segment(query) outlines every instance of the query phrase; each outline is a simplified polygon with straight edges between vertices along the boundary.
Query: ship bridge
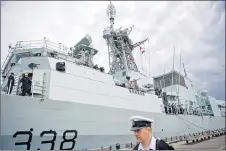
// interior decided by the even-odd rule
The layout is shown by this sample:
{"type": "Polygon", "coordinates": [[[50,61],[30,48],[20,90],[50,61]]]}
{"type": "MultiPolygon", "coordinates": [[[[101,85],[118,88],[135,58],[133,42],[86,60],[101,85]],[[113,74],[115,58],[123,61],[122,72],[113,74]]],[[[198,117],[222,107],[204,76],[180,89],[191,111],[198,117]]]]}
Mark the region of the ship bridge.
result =
{"type": "Polygon", "coordinates": [[[171,104],[173,103],[178,105],[182,105],[188,112],[192,113],[198,106],[197,101],[194,90],[193,91],[193,86],[190,80],[185,76],[184,76],[175,70],[173,70],[171,71],[158,76],[154,77],[154,88],[158,90],[160,89],[166,96],[166,99],[164,100],[164,104],[171,104]]]}

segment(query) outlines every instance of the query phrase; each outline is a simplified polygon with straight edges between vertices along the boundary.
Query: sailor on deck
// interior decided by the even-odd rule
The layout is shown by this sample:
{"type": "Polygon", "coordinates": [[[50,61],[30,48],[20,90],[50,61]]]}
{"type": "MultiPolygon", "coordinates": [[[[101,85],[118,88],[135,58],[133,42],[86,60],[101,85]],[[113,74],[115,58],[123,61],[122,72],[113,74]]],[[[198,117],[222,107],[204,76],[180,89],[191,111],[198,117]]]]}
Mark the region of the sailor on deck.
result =
{"type": "Polygon", "coordinates": [[[28,77],[28,73],[25,73],[23,78],[19,81],[19,83],[22,83],[21,89],[22,87],[22,96],[25,96],[26,94],[31,95],[30,89],[31,87],[31,81],[28,77]]]}
{"type": "Polygon", "coordinates": [[[136,137],[138,143],[134,148],[133,150],[174,150],[174,148],[163,141],[155,138],[155,137],[152,136],[152,129],[151,125],[153,122],[153,120],[148,118],[137,116],[132,116],[130,119],[130,120],[132,123],[131,131],[134,131],[134,133],[136,137]]]}
{"type": "Polygon", "coordinates": [[[14,84],[15,79],[14,78],[14,73],[11,73],[9,77],[8,76],[7,88],[8,86],[7,93],[7,94],[11,94],[14,84]]]}

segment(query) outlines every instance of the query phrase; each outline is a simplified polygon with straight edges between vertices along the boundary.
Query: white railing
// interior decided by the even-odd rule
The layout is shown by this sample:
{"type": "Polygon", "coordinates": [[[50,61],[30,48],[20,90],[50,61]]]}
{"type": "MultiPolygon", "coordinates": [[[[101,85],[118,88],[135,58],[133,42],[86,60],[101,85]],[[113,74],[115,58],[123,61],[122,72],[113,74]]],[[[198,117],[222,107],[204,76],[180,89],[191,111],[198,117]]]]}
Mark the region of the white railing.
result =
{"type": "Polygon", "coordinates": [[[43,48],[49,49],[54,51],[67,54],[67,53],[71,51],[70,50],[66,45],[60,43],[56,43],[51,41],[44,37],[44,39],[42,40],[25,41],[21,41],[17,42],[16,47],[15,45],[15,50],[19,50],[19,49],[23,50],[26,49],[43,48]]]}
{"type": "Polygon", "coordinates": [[[18,41],[15,46],[16,47],[10,48],[8,52],[9,52],[3,64],[2,65],[2,69],[4,69],[13,51],[20,50],[29,49],[40,48],[44,48],[52,50],[58,52],[63,53],[67,55],[70,51],[71,52],[70,48],[69,48],[65,45],[60,43],[56,43],[51,41],[44,37],[44,39],[42,40],[23,41],[18,41]]]}
{"type": "MultiPolygon", "coordinates": [[[[31,49],[40,48],[48,49],[62,54],[69,55],[71,52],[70,48],[69,48],[65,45],[60,43],[56,43],[51,41],[44,37],[42,40],[23,41],[18,41],[15,46],[9,49],[8,54],[3,64],[2,65],[2,71],[1,69],[2,74],[4,73],[6,68],[9,63],[14,51],[23,50],[31,49]]],[[[7,73],[3,75],[6,75],[6,77],[8,73],[7,73]]]]}
{"type": "Polygon", "coordinates": [[[3,73],[5,69],[7,64],[8,64],[9,61],[12,56],[12,53],[13,49],[9,48],[8,53],[5,60],[4,61],[2,65],[2,73],[3,73]]]}

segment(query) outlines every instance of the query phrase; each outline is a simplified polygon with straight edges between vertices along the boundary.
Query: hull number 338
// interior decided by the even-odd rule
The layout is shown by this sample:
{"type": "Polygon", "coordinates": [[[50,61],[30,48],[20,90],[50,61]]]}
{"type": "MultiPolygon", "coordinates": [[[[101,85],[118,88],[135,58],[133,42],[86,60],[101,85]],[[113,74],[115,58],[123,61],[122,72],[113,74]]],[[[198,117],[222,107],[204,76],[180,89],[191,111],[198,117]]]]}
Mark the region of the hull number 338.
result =
{"type": "MultiPolygon", "coordinates": [[[[72,150],[74,149],[78,132],[75,130],[65,130],[62,135],[60,145],[59,150],[72,150]],[[67,148],[65,146],[71,146],[67,148]],[[68,143],[67,145],[65,144],[68,143]],[[69,145],[70,144],[72,145],[69,145]]],[[[33,139],[33,133],[32,135],[33,128],[31,128],[30,131],[18,131],[13,135],[13,139],[14,138],[21,136],[27,136],[27,141],[24,141],[24,138],[23,141],[24,142],[15,142],[15,146],[20,145],[26,146],[26,149],[29,150],[30,150],[32,141],[33,139]]],[[[55,131],[49,130],[51,131],[42,131],[40,134],[40,136],[41,138],[47,136],[48,140],[41,141],[41,144],[50,144],[50,146],[49,150],[54,150],[56,138],[57,138],[57,132],[55,131]]],[[[39,150],[40,150],[40,148],[36,149],[39,150]]],[[[47,149],[46,147],[45,149],[47,149]]]]}

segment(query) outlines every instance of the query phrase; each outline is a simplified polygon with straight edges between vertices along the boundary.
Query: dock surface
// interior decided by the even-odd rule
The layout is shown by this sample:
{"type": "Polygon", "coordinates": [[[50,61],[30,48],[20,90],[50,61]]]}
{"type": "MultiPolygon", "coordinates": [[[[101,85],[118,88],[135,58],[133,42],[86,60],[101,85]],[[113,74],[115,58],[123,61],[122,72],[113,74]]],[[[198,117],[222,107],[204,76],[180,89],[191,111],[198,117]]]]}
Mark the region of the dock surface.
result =
{"type": "Polygon", "coordinates": [[[197,150],[224,150],[226,149],[225,147],[226,141],[225,143],[226,139],[226,136],[224,135],[222,136],[216,137],[209,140],[204,141],[197,143],[193,144],[189,144],[187,145],[185,141],[180,142],[171,144],[175,149],[176,150],[194,150],[192,149],[197,150]]]}
{"type": "MultiPolygon", "coordinates": [[[[226,150],[225,145],[226,147],[226,135],[222,135],[222,136],[212,138],[209,140],[207,140],[193,144],[186,144],[186,141],[182,141],[170,144],[175,148],[175,150],[189,151],[187,150],[217,150],[215,151],[220,150],[226,150]]],[[[122,148],[124,149],[119,149],[122,150],[132,150],[132,148],[122,148]]]]}

